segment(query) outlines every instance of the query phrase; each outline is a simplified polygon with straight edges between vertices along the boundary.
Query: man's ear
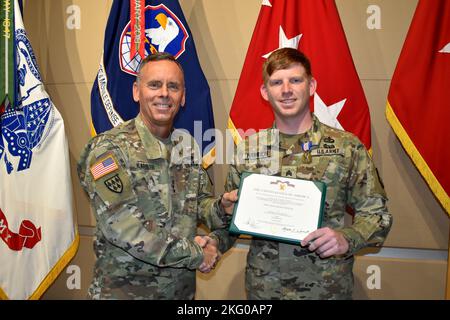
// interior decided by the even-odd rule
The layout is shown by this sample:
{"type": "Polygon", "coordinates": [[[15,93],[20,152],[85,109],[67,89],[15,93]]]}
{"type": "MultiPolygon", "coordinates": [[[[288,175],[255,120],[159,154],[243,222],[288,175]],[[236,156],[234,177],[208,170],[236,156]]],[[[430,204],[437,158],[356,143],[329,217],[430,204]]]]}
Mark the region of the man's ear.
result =
{"type": "Polygon", "coordinates": [[[316,93],[317,86],[317,82],[315,78],[311,77],[309,86],[310,88],[310,96],[314,95],[315,91],[316,93]]]}
{"type": "Polygon", "coordinates": [[[180,106],[183,107],[184,107],[185,103],[185,99],[186,89],[184,89],[183,92],[182,100],[181,101],[180,106]]]}
{"type": "Polygon", "coordinates": [[[135,81],[133,84],[133,99],[135,102],[139,102],[139,90],[137,82],[135,81]]]}
{"type": "Polygon", "coordinates": [[[267,89],[265,85],[266,84],[262,84],[260,88],[260,92],[262,97],[263,97],[264,100],[269,101],[269,99],[267,89]]]}

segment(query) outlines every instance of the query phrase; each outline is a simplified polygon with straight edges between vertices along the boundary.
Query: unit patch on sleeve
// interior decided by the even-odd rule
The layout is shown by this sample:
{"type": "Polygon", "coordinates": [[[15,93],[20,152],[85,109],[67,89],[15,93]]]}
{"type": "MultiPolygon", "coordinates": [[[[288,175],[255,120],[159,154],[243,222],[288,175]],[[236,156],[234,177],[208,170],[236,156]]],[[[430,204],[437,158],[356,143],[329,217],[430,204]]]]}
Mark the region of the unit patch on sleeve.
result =
{"type": "Polygon", "coordinates": [[[118,174],[117,174],[113,176],[113,177],[106,180],[104,182],[107,188],[113,192],[118,193],[122,193],[123,189],[123,184],[118,174]]]}

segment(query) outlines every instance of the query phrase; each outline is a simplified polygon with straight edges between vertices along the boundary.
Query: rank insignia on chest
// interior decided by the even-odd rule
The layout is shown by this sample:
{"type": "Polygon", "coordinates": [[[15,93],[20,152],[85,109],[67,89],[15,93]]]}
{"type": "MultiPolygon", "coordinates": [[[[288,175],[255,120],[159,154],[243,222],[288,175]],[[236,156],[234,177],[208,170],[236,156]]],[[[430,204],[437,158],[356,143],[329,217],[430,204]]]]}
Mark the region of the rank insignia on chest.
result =
{"type": "Polygon", "coordinates": [[[123,189],[123,184],[119,176],[118,175],[114,175],[114,176],[104,181],[105,184],[108,189],[113,192],[118,193],[122,193],[123,189]]]}
{"type": "Polygon", "coordinates": [[[295,178],[297,173],[297,167],[295,166],[282,166],[281,171],[281,176],[286,177],[295,178]]]}

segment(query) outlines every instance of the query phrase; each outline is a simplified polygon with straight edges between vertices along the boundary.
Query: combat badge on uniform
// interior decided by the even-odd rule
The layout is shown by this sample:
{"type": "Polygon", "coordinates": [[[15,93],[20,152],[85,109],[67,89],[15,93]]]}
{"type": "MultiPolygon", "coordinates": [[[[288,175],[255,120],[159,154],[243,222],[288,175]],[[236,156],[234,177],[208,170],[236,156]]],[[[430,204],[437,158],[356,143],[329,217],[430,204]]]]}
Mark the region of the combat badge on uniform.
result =
{"type": "Polygon", "coordinates": [[[344,156],[344,151],[341,147],[336,145],[335,141],[336,140],[329,136],[323,139],[323,143],[322,147],[312,151],[312,156],[322,156],[337,155],[344,156]]]}

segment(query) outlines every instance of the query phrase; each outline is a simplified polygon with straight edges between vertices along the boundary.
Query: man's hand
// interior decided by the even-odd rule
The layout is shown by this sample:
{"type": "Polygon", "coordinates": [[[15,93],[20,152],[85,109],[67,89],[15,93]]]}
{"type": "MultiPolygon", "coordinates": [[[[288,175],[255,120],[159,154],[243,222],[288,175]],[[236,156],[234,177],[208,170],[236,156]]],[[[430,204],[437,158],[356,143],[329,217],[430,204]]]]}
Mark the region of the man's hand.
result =
{"type": "Polygon", "coordinates": [[[220,259],[221,255],[217,248],[217,242],[213,239],[208,236],[197,236],[193,239],[203,248],[203,253],[204,259],[202,263],[199,267],[198,270],[203,273],[208,273],[214,268],[216,264],[220,259]]]}
{"type": "Polygon", "coordinates": [[[233,213],[234,205],[237,202],[238,198],[238,190],[236,189],[228,193],[224,193],[221,199],[221,203],[220,203],[226,213],[226,214],[230,215],[233,213]]]}
{"type": "Polygon", "coordinates": [[[341,232],[332,229],[327,227],[318,229],[312,232],[306,237],[302,240],[301,244],[303,247],[307,246],[310,251],[314,251],[322,258],[326,258],[335,255],[339,255],[347,253],[349,246],[347,241],[341,232]]]}

